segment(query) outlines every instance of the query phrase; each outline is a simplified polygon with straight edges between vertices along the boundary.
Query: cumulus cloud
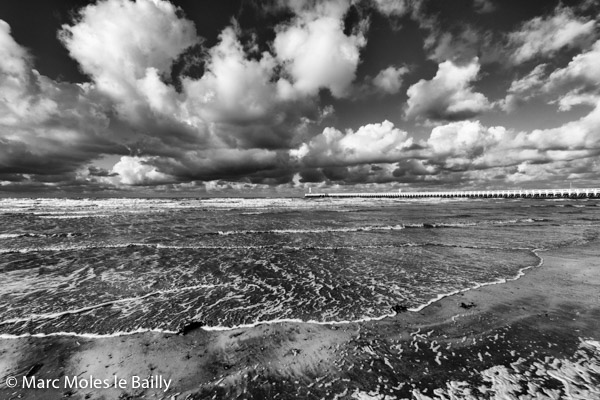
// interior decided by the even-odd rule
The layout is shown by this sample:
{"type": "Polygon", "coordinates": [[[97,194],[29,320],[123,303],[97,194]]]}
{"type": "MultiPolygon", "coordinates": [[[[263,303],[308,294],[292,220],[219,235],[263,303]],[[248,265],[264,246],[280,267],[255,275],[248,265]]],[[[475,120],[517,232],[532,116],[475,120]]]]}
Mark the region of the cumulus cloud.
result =
{"type": "Polygon", "coordinates": [[[596,94],[586,93],[582,93],[578,90],[573,90],[565,94],[555,101],[558,105],[559,111],[568,111],[575,106],[581,105],[585,105],[595,107],[600,101],[600,95],[596,94]]]}
{"type": "Polygon", "coordinates": [[[360,127],[357,131],[348,130],[344,133],[334,128],[329,127],[324,129],[322,133],[314,137],[307,143],[302,144],[299,148],[291,150],[290,155],[295,159],[301,161],[304,166],[329,166],[352,165],[364,163],[370,163],[393,162],[406,157],[408,149],[413,145],[413,141],[406,132],[395,127],[393,123],[386,120],[382,123],[370,124],[360,127]]]}
{"type": "MultiPolygon", "coordinates": [[[[409,5],[411,18],[417,23],[425,35],[423,45],[425,51],[428,58],[439,63],[447,61],[463,64],[469,63],[476,56],[481,64],[488,64],[498,62],[505,56],[503,45],[494,31],[485,29],[482,25],[466,19],[457,23],[455,18],[445,15],[443,2],[423,1],[409,1],[409,5]]],[[[487,10],[487,7],[477,8],[478,1],[474,1],[474,11],[487,10]]]]}
{"type": "Polygon", "coordinates": [[[117,174],[119,182],[126,185],[144,185],[162,183],[173,182],[175,178],[158,171],[156,167],[148,164],[149,158],[143,157],[136,157],[124,156],[112,167],[111,174],[117,174]]]}
{"type": "Polygon", "coordinates": [[[544,88],[547,91],[562,90],[572,88],[577,88],[588,91],[597,91],[600,84],[600,72],[597,67],[600,62],[600,39],[592,45],[590,49],[573,57],[573,58],[566,67],[557,69],[550,74],[544,88]]]}
{"type": "Polygon", "coordinates": [[[594,185],[596,180],[597,175],[600,170],[600,165],[596,157],[582,157],[584,158],[562,161],[557,161],[550,163],[537,163],[523,162],[510,171],[511,173],[504,176],[507,182],[517,184],[532,182],[537,186],[541,181],[551,185],[555,182],[577,180],[585,185],[594,185]]]}
{"type": "Polygon", "coordinates": [[[600,98],[600,73],[596,67],[600,62],[600,40],[592,44],[589,49],[577,55],[565,66],[548,73],[548,64],[539,64],[525,76],[512,82],[505,98],[500,103],[501,108],[509,112],[533,97],[542,96],[549,98],[549,104],[558,104],[559,111],[568,111],[573,107],[579,105],[595,106],[600,98]]]}
{"type": "Polygon", "coordinates": [[[447,181],[453,177],[473,181],[494,180],[499,179],[504,182],[546,181],[552,179],[563,179],[572,174],[582,179],[589,179],[589,174],[580,171],[582,165],[590,165],[584,161],[600,156],[600,98],[598,94],[600,79],[592,66],[597,57],[595,45],[587,51],[574,57],[568,65],[547,75],[548,66],[544,64],[538,65],[528,74],[512,83],[505,101],[508,106],[511,95],[525,100],[530,96],[539,94],[554,96],[560,94],[556,101],[563,111],[576,104],[586,104],[593,108],[587,115],[554,128],[528,131],[515,131],[502,126],[487,127],[479,121],[460,121],[434,127],[423,151],[420,155],[429,164],[437,167],[437,174],[431,178],[447,181]]]}
{"type": "Polygon", "coordinates": [[[55,82],[41,75],[33,68],[32,59],[26,50],[16,43],[10,34],[10,28],[4,21],[0,21],[0,51],[3,55],[0,59],[0,173],[48,176],[62,174],[71,172],[82,164],[97,157],[99,153],[106,151],[117,152],[121,150],[104,134],[109,121],[105,116],[106,108],[105,102],[87,87],[55,82]]]}
{"type": "Polygon", "coordinates": [[[189,47],[200,43],[192,22],[182,17],[178,9],[169,2],[161,0],[103,0],[80,9],[72,24],[62,26],[58,36],[73,59],[77,61],[83,72],[89,75],[91,82],[88,87],[109,101],[113,139],[130,149],[133,154],[144,152],[150,155],[175,152],[183,145],[206,143],[209,139],[206,121],[189,114],[183,105],[182,94],[178,93],[173,86],[166,83],[164,78],[170,74],[173,62],[189,47]]]}
{"type": "Polygon", "coordinates": [[[434,152],[436,156],[447,155],[467,157],[472,159],[482,155],[486,149],[496,145],[508,136],[504,127],[496,127],[486,128],[478,121],[459,121],[433,128],[427,143],[434,152]]]}
{"type": "Polygon", "coordinates": [[[409,6],[406,0],[374,0],[374,4],[376,9],[381,13],[387,16],[401,16],[409,12],[409,6]]]}
{"type": "MultiPolygon", "coordinates": [[[[294,103],[294,110],[285,110],[286,102],[279,98],[276,82],[271,82],[275,62],[267,53],[259,61],[250,61],[244,52],[233,28],[226,28],[221,35],[221,41],[208,53],[207,72],[201,79],[184,78],[180,93],[163,81],[163,75],[169,72],[173,61],[188,46],[197,42],[193,24],[179,17],[177,10],[169,2],[142,0],[136,1],[107,0],[83,8],[73,26],[63,26],[61,37],[70,52],[93,81],[85,84],[58,83],[40,75],[33,69],[31,58],[12,38],[7,24],[0,22],[0,45],[4,56],[0,61],[0,164],[3,175],[26,174],[37,181],[50,174],[71,174],[69,179],[75,179],[73,172],[105,154],[125,155],[113,168],[119,179],[87,169],[76,178],[128,185],[153,185],[175,180],[217,178],[222,175],[235,179],[252,171],[273,168],[271,153],[262,147],[285,146],[306,107],[294,103]],[[178,175],[168,174],[169,169],[178,175]]],[[[318,118],[319,110],[313,112],[318,118]]]]}
{"type": "Polygon", "coordinates": [[[334,187],[342,185],[353,185],[358,191],[362,190],[369,191],[382,191],[379,185],[386,184],[391,184],[395,186],[399,184],[414,183],[419,183],[427,181],[437,174],[438,169],[433,166],[427,166],[420,160],[409,159],[411,160],[402,160],[396,163],[376,163],[347,166],[327,167],[304,170],[299,174],[299,184],[313,183],[317,183],[316,187],[327,185],[334,187]]]}
{"type": "Polygon", "coordinates": [[[547,67],[547,63],[538,65],[524,77],[520,79],[513,81],[510,86],[508,90],[509,93],[514,93],[522,95],[526,95],[526,93],[531,92],[538,90],[542,86],[545,81],[545,72],[547,67]]]}
{"type": "MultiPolygon", "coordinates": [[[[0,120],[4,123],[8,123],[15,118],[19,118],[31,112],[32,103],[30,94],[35,92],[36,77],[30,66],[31,63],[29,55],[23,48],[16,43],[10,34],[10,26],[5,22],[0,19],[0,49],[2,56],[0,59],[0,86],[2,93],[0,98],[1,102],[2,112],[0,116],[0,120]]],[[[47,107],[51,108],[53,107],[50,103],[47,107]]]]}
{"type": "MultiPolygon", "coordinates": [[[[59,36],[72,58],[78,62],[82,70],[92,78],[97,88],[119,103],[121,110],[131,114],[139,102],[147,103],[161,110],[167,96],[175,96],[166,85],[161,84],[160,75],[169,73],[174,59],[187,48],[199,42],[193,22],[178,17],[176,7],[167,1],[153,0],[107,0],[86,6],[79,11],[75,24],[62,26],[59,36]]],[[[172,113],[172,108],[164,110],[172,113]]]]}
{"type": "Polygon", "coordinates": [[[490,104],[486,96],[473,90],[472,82],[476,80],[480,67],[478,60],[476,58],[466,65],[457,65],[450,61],[441,63],[435,76],[430,80],[421,80],[409,87],[407,92],[408,96],[406,114],[407,118],[421,118],[431,120],[458,120],[471,118],[489,109],[490,104]]]}
{"type": "Polygon", "coordinates": [[[487,127],[478,121],[465,121],[455,122],[433,128],[422,156],[430,165],[437,166],[439,174],[437,178],[442,179],[444,174],[467,173],[462,177],[477,180],[492,179],[497,175],[507,181],[524,181],[529,179],[536,180],[535,176],[528,178],[523,175],[532,171],[559,169],[562,174],[574,169],[567,164],[572,161],[583,160],[600,155],[600,107],[598,103],[589,114],[577,120],[566,123],[558,127],[549,129],[536,129],[530,132],[510,130],[502,126],[487,127]],[[530,168],[531,165],[547,165],[543,168],[530,168]],[[514,175],[518,177],[509,178],[514,175]]]}
{"type": "Polygon", "coordinates": [[[278,65],[274,57],[266,51],[251,58],[244,49],[234,28],[228,27],[221,32],[218,43],[208,51],[204,74],[200,79],[182,78],[184,120],[192,126],[207,126],[212,147],[257,148],[284,148],[289,146],[289,142],[302,126],[320,118],[320,112],[310,97],[290,95],[289,86],[282,86],[277,80],[276,72],[278,65]]]}
{"type": "Polygon", "coordinates": [[[395,164],[395,168],[391,174],[400,182],[415,182],[424,181],[433,176],[437,175],[440,171],[438,167],[429,163],[428,161],[417,159],[405,159],[407,160],[402,160],[395,164]]]}
{"type": "Polygon", "coordinates": [[[283,78],[278,82],[281,91],[291,98],[299,94],[304,95],[314,95],[321,89],[329,89],[334,96],[339,98],[349,95],[351,85],[356,75],[356,70],[360,60],[360,50],[366,43],[362,26],[347,36],[344,32],[343,17],[349,6],[348,2],[339,1],[320,3],[314,8],[300,8],[296,17],[288,24],[279,25],[276,29],[276,35],[273,45],[277,59],[282,63],[289,78],[283,78]]]}
{"type": "Polygon", "coordinates": [[[207,126],[214,146],[223,146],[249,148],[257,146],[276,147],[284,146],[294,132],[291,121],[307,108],[296,102],[294,111],[291,105],[293,101],[286,98],[286,94],[281,92],[274,79],[275,59],[268,53],[262,53],[258,59],[250,59],[244,50],[235,30],[230,27],[223,30],[219,37],[219,42],[209,50],[205,74],[199,79],[183,78],[182,83],[184,100],[181,105],[187,123],[193,126],[207,126]]]}
{"type": "Polygon", "coordinates": [[[246,54],[234,28],[228,26],[220,35],[218,44],[209,50],[209,56],[204,76],[200,79],[184,78],[183,83],[184,90],[187,96],[186,105],[190,115],[198,114],[201,118],[215,122],[246,122],[262,118],[268,115],[277,101],[277,86],[271,83],[275,61],[268,53],[263,53],[259,60],[249,60],[246,54]]]}
{"type": "Polygon", "coordinates": [[[517,107],[538,94],[546,81],[547,76],[546,75],[547,64],[541,64],[537,66],[525,76],[512,82],[508,90],[505,98],[499,104],[502,109],[508,112],[513,112],[517,107]]]}
{"type": "Polygon", "coordinates": [[[537,57],[546,57],[551,56],[561,49],[566,48],[580,48],[585,46],[595,34],[596,24],[594,20],[576,16],[572,9],[560,5],[555,9],[553,14],[545,17],[536,17],[526,22],[517,30],[508,35],[509,43],[514,49],[512,56],[513,62],[519,64],[537,57]]]}
{"type": "MultiPolygon", "coordinates": [[[[390,65],[373,77],[363,77],[359,86],[354,84],[366,38],[367,22],[347,18],[348,9],[357,5],[347,0],[324,2],[309,0],[281,0],[287,11],[271,33],[271,37],[259,46],[235,21],[221,31],[213,47],[204,47],[192,22],[184,18],[180,10],[165,0],[102,0],[80,9],[72,23],[61,28],[60,39],[90,81],[79,84],[54,81],[35,71],[34,58],[11,37],[9,25],[0,21],[0,166],[1,187],[66,187],[75,190],[150,186],[168,190],[223,190],[275,186],[295,189],[310,182],[322,184],[356,184],[368,191],[378,184],[435,184],[489,181],[516,182],[565,176],[590,179],[585,167],[598,171],[598,165],[585,160],[600,156],[600,42],[592,43],[596,24],[559,6],[552,15],[522,24],[520,32],[544,32],[554,25],[552,46],[539,41],[526,50],[515,32],[510,39],[524,61],[557,53],[562,48],[584,48],[570,63],[551,69],[551,63],[539,65],[513,81],[501,106],[508,110],[534,96],[545,96],[563,112],[582,104],[592,109],[587,115],[557,127],[523,132],[500,126],[487,126],[473,118],[492,108],[486,96],[475,89],[482,60],[474,57],[485,40],[480,31],[468,25],[450,32],[435,29],[434,17],[429,19],[426,48],[429,58],[439,61],[436,76],[410,85],[404,116],[433,125],[427,141],[386,121],[343,131],[332,125],[347,115],[346,104],[367,86],[368,93],[399,94],[408,70],[405,66],[390,65]],[[202,64],[203,75],[193,77],[171,69],[191,52],[202,64]],[[104,169],[92,165],[97,158],[119,159],[112,168],[104,169]],[[336,97],[330,104],[321,104],[323,88],[336,97]],[[551,173],[553,167],[561,168],[561,174],[551,173]]],[[[372,4],[385,16],[401,16],[410,11],[418,14],[419,4],[397,0],[372,0],[372,4]]],[[[485,12],[489,1],[474,1],[476,11],[485,12]]]]}
{"type": "Polygon", "coordinates": [[[550,129],[537,129],[532,131],[526,138],[539,149],[552,150],[596,150],[600,149],[600,102],[598,102],[590,113],[577,120],[566,123],[559,127],[550,129]]]}
{"type": "Polygon", "coordinates": [[[572,60],[564,67],[555,69],[552,73],[546,72],[549,68],[548,64],[539,64],[525,76],[512,82],[505,98],[499,103],[501,108],[509,112],[513,111],[520,105],[532,98],[542,96],[549,98],[549,104],[558,104],[559,111],[568,111],[573,107],[579,105],[595,106],[600,98],[600,74],[595,66],[600,64],[600,41],[596,41],[588,50],[574,56],[572,60]]]}
{"type": "MultiPolygon", "coordinates": [[[[120,118],[111,124],[121,126],[125,134],[119,139],[131,153],[146,158],[134,164],[131,160],[123,166],[137,171],[133,178],[121,183],[150,184],[156,180],[140,178],[142,172],[148,172],[149,165],[183,179],[218,179],[221,174],[232,179],[253,171],[272,168],[273,162],[264,160],[270,148],[286,148],[298,127],[312,124],[311,117],[319,119],[319,111],[303,94],[291,97],[277,80],[278,62],[268,51],[260,54],[242,44],[239,38],[239,27],[235,24],[222,30],[216,45],[205,52],[204,73],[200,78],[180,77],[180,92],[166,82],[164,76],[170,72],[172,64],[184,50],[199,43],[193,24],[183,18],[172,4],[158,0],[139,0],[135,2],[120,0],[106,0],[82,9],[73,26],[63,26],[61,37],[71,54],[91,77],[94,88],[112,100],[120,118]],[[107,18],[117,13],[119,18],[107,18]]],[[[335,8],[327,6],[322,12],[334,12],[335,8]]],[[[314,11],[310,8],[301,12],[306,14],[314,11]]]]}
{"type": "Polygon", "coordinates": [[[373,79],[373,85],[378,89],[384,93],[390,94],[394,94],[398,93],[402,85],[402,77],[409,72],[408,68],[403,66],[398,68],[393,66],[389,66],[378,73],[373,79]]]}

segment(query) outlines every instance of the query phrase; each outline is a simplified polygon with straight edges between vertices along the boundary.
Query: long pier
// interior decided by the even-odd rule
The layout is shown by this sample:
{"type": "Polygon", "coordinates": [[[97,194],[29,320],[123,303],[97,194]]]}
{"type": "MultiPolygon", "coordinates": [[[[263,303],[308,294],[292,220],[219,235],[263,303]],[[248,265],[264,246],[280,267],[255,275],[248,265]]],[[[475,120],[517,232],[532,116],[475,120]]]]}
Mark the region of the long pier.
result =
{"type": "Polygon", "coordinates": [[[305,194],[305,198],[406,198],[410,199],[415,198],[536,198],[541,199],[564,198],[600,198],[600,188],[592,188],[574,189],[571,188],[567,189],[542,189],[520,190],[488,190],[466,191],[443,191],[421,192],[401,192],[367,193],[309,193],[305,194]]]}

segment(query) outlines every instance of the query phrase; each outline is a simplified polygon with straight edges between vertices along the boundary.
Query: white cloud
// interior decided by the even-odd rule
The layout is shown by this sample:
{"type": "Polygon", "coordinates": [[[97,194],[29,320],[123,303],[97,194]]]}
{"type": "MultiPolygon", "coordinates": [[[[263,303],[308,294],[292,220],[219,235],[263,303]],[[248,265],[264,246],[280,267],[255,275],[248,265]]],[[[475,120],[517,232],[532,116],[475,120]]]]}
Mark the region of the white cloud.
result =
{"type": "MultiPolygon", "coordinates": [[[[26,91],[27,86],[31,85],[32,74],[31,73],[29,56],[25,50],[15,42],[10,33],[10,26],[5,22],[0,19],[0,51],[2,55],[0,58],[0,87],[2,90],[0,99],[3,107],[11,108],[10,113],[15,112],[19,114],[23,114],[22,108],[27,107],[22,103],[22,98],[26,91]]],[[[6,110],[2,115],[6,115],[6,110]]]]}
{"type": "Polygon", "coordinates": [[[524,77],[520,79],[513,81],[507,92],[514,93],[522,94],[524,95],[529,92],[537,90],[544,83],[545,79],[545,72],[547,65],[545,64],[541,64],[536,66],[533,70],[524,77]]]}
{"type": "MultiPolygon", "coordinates": [[[[290,21],[277,27],[272,48],[260,55],[252,42],[244,44],[239,26],[225,28],[212,48],[203,53],[204,74],[201,78],[182,77],[177,90],[163,78],[170,74],[172,64],[187,47],[200,43],[192,22],[183,19],[172,4],[161,0],[105,0],[85,7],[73,25],[63,27],[62,40],[92,82],[78,85],[52,81],[33,69],[33,57],[12,38],[7,23],[0,22],[0,153],[0,180],[40,176],[40,182],[57,182],[83,171],[78,177],[99,183],[119,185],[169,185],[175,182],[210,181],[205,187],[233,188],[308,182],[339,181],[346,183],[418,182],[422,181],[457,182],[505,176],[507,182],[549,178],[553,167],[577,177],[588,176],[586,160],[600,155],[600,41],[585,47],[568,65],[551,73],[544,63],[512,83],[502,105],[508,109],[511,102],[543,94],[563,112],[583,103],[593,109],[588,115],[555,128],[521,132],[466,120],[492,108],[487,98],[474,88],[482,61],[470,55],[483,40],[469,27],[453,35],[437,32],[430,48],[441,62],[434,78],[417,82],[408,89],[406,116],[429,121],[454,121],[433,128],[427,141],[418,142],[388,121],[364,125],[356,130],[322,129],[324,119],[334,113],[333,107],[318,103],[318,90],[328,89],[337,97],[356,96],[353,82],[365,42],[365,25],[360,25],[350,34],[344,34],[343,20],[350,1],[322,2],[307,0],[289,0],[287,6],[296,14],[290,21]],[[138,155],[121,157],[111,170],[116,176],[86,168],[99,156],[119,157],[124,154],[138,155]],[[241,180],[238,184],[223,183],[220,179],[241,180]]],[[[530,50],[531,57],[552,54],[562,48],[582,46],[594,33],[594,23],[571,15],[565,32],[558,32],[553,45],[539,44],[530,50]]],[[[399,93],[407,68],[391,66],[364,80],[371,89],[391,94],[399,93]]],[[[383,14],[400,14],[405,1],[383,0],[376,2],[383,14]]],[[[523,25],[532,31],[567,12],[560,6],[555,15],[523,25]]]]}
{"type": "Polygon", "coordinates": [[[356,131],[349,130],[344,133],[334,128],[329,127],[324,129],[322,133],[313,138],[307,143],[302,144],[299,148],[290,151],[291,156],[306,165],[324,166],[343,165],[350,165],[364,163],[392,162],[401,159],[407,155],[407,150],[414,143],[408,136],[406,132],[394,127],[394,123],[387,121],[375,124],[369,124],[361,127],[356,131]]]}
{"type": "Polygon", "coordinates": [[[568,111],[573,107],[579,105],[585,105],[594,107],[600,102],[600,73],[597,67],[600,63],[600,40],[594,43],[588,50],[574,56],[567,66],[555,70],[548,77],[543,80],[543,85],[541,85],[541,91],[545,94],[556,98],[549,102],[558,104],[559,111],[568,111]]]}
{"type": "Polygon", "coordinates": [[[562,48],[575,48],[584,46],[595,33],[596,21],[577,17],[570,8],[564,7],[559,5],[554,11],[553,15],[545,17],[536,17],[523,24],[518,31],[510,33],[508,37],[510,43],[515,49],[511,59],[518,64],[532,59],[539,56],[544,57],[550,56],[554,54],[562,48]]]}
{"type": "Polygon", "coordinates": [[[533,97],[538,95],[547,78],[546,73],[547,64],[541,64],[537,66],[525,76],[512,82],[507,92],[507,96],[502,100],[500,102],[500,107],[507,112],[513,112],[519,105],[533,97]]]}
{"type": "Polygon", "coordinates": [[[112,180],[118,178],[119,182],[126,185],[144,185],[162,183],[173,182],[175,178],[158,171],[156,167],[150,164],[151,159],[144,157],[137,157],[123,156],[112,168],[111,173],[116,173],[119,177],[112,178],[103,178],[106,180],[112,180]]]}
{"type": "MultiPolygon", "coordinates": [[[[573,169],[564,163],[596,157],[600,154],[600,103],[592,112],[576,121],[572,121],[551,129],[537,129],[530,132],[517,132],[501,126],[487,128],[478,121],[464,121],[451,123],[433,128],[425,149],[421,155],[431,163],[438,165],[445,171],[461,172],[470,171],[491,171],[497,168],[505,168],[538,164],[549,165],[543,170],[559,169],[563,172],[573,169]]],[[[503,170],[507,177],[520,171],[503,170]]],[[[489,177],[488,172],[471,176],[489,177]]],[[[514,179],[523,180],[530,179],[522,176],[514,179]]]]}
{"type": "Polygon", "coordinates": [[[325,179],[349,183],[370,182],[418,182],[432,180],[457,183],[466,180],[477,182],[496,179],[512,182],[542,179],[536,171],[550,171],[560,169],[543,179],[566,175],[571,173],[588,176],[581,166],[575,167],[579,161],[599,156],[600,152],[600,105],[595,110],[585,117],[553,129],[536,130],[529,132],[517,132],[502,126],[487,127],[479,121],[460,121],[434,127],[427,141],[416,146],[414,140],[407,133],[396,128],[389,122],[365,125],[355,132],[350,130],[344,133],[334,128],[328,128],[308,142],[289,152],[290,156],[304,168],[310,168],[301,174],[312,182],[319,182],[325,179]],[[534,165],[544,165],[544,167],[531,167],[534,165]]]}
{"type": "Polygon", "coordinates": [[[373,85],[385,93],[392,94],[398,93],[402,85],[402,77],[409,72],[407,67],[401,67],[397,68],[392,66],[390,66],[385,69],[381,70],[373,79],[373,85]]]}
{"type": "Polygon", "coordinates": [[[515,171],[507,175],[506,180],[510,183],[519,184],[527,182],[552,182],[556,180],[563,180],[568,179],[570,169],[573,169],[573,163],[569,162],[563,162],[559,161],[550,163],[537,164],[524,161],[517,166],[515,171]]]}
{"type": "Polygon", "coordinates": [[[79,64],[84,72],[91,76],[97,88],[118,102],[120,111],[131,118],[137,115],[136,107],[149,103],[156,111],[173,112],[172,108],[156,110],[156,107],[164,107],[169,96],[174,97],[173,89],[163,84],[157,77],[161,74],[168,74],[176,57],[189,47],[199,43],[193,22],[178,17],[177,8],[167,1],[157,0],[106,0],[84,7],[79,13],[78,19],[73,26],[63,25],[59,36],[71,55],[79,64]]]}
{"type": "Polygon", "coordinates": [[[557,102],[559,106],[559,111],[568,111],[575,106],[580,105],[595,106],[600,103],[600,96],[596,94],[585,93],[581,93],[577,90],[573,90],[564,95],[559,98],[557,102]]]}
{"type": "Polygon", "coordinates": [[[589,50],[575,56],[573,58],[566,67],[558,69],[551,73],[544,88],[547,91],[559,90],[567,88],[580,87],[578,88],[597,90],[600,83],[600,68],[597,67],[600,65],[600,40],[597,40],[589,50]]]}
{"type": "Polygon", "coordinates": [[[346,11],[349,4],[344,2],[330,3],[324,2],[314,9],[300,9],[295,19],[289,24],[281,25],[276,28],[276,35],[273,45],[277,59],[282,63],[290,79],[280,80],[281,91],[287,91],[289,98],[296,92],[302,95],[315,95],[321,89],[329,89],[335,97],[343,97],[350,94],[350,87],[356,75],[356,70],[360,60],[360,49],[367,43],[364,35],[360,30],[348,36],[344,34],[344,27],[342,18],[346,11]]]}
{"type": "Polygon", "coordinates": [[[276,85],[271,81],[276,64],[274,58],[267,53],[263,53],[258,61],[248,59],[234,29],[230,27],[224,29],[220,35],[218,44],[210,49],[205,75],[199,80],[184,78],[183,83],[184,91],[187,97],[185,106],[189,115],[196,115],[203,119],[213,122],[246,122],[262,118],[269,114],[279,99],[276,85]]]}
{"type": "Polygon", "coordinates": [[[98,156],[98,152],[114,150],[114,146],[107,133],[108,119],[105,114],[106,110],[106,103],[86,86],[55,82],[41,75],[33,68],[32,57],[10,36],[10,27],[4,21],[0,21],[0,102],[0,173],[27,173],[33,175],[55,175],[72,171],[83,163],[98,156]]]}
{"type": "Polygon", "coordinates": [[[559,127],[550,129],[537,129],[528,134],[526,138],[532,145],[539,149],[550,150],[596,150],[600,149],[600,103],[596,103],[595,108],[587,115],[577,120],[566,123],[559,127]]]}
{"type": "Polygon", "coordinates": [[[374,0],[375,6],[379,12],[387,16],[401,16],[405,14],[409,11],[409,8],[406,0],[374,0]]]}
{"type": "Polygon", "coordinates": [[[10,26],[5,22],[0,20],[0,67],[0,123],[8,125],[19,125],[25,117],[30,122],[43,120],[49,115],[56,111],[57,106],[55,102],[48,98],[40,95],[41,89],[40,75],[32,67],[32,61],[27,51],[14,41],[10,33],[10,26]]]}
{"type": "Polygon", "coordinates": [[[421,80],[410,87],[407,92],[408,98],[406,112],[406,116],[410,118],[421,118],[433,120],[459,120],[473,117],[489,109],[490,105],[488,99],[481,93],[473,91],[471,84],[477,77],[480,68],[479,61],[475,58],[467,65],[457,65],[450,61],[441,63],[435,76],[430,80],[421,80]]]}
{"type": "MultiPolygon", "coordinates": [[[[294,134],[301,115],[307,110],[305,97],[299,96],[290,99],[275,80],[277,60],[267,52],[249,55],[254,49],[246,50],[238,37],[238,26],[226,27],[219,36],[219,42],[205,53],[204,73],[201,78],[182,77],[180,94],[161,78],[170,73],[172,63],[188,47],[199,43],[193,23],[181,17],[172,4],[161,0],[107,0],[84,8],[74,26],[64,26],[61,36],[70,53],[93,79],[92,86],[112,99],[118,112],[120,126],[127,132],[118,139],[135,154],[154,157],[151,162],[155,165],[172,165],[168,157],[186,159],[174,169],[183,177],[204,176],[206,172],[197,170],[199,165],[211,164],[211,158],[219,159],[215,164],[227,175],[234,170],[240,175],[245,174],[235,157],[218,157],[228,150],[251,149],[256,156],[265,148],[283,148],[294,134]],[[202,149],[202,157],[194,157],[191,152],[202,149]]],[[[336,6],[324,5],[315,8],[335,14],[336,6]]],[[[218,178],[218,168],[209,168],[207,174],[218,178]]],[[[255,160],[245,156],[241,158],[252,164],[255,160]]]]}
{"type": "Polygon", "coordinates": [[[506,98],[500,102],[500,106],[507,111],[513,111],[520,104],[536,96],[550,97],[549,103],[558,105],[559,111],[567,111],[577,105],[595,106],[600,98],[600,71],[597,67],[600,63],[600,40],[594,43],[589,49],[576,55],[565,67],[557,69],[547,75],[548,64],[541,64],[537,66],[523,78],[513,81],[509,89],[506,98]]]}
{"type": "Polygon", "coordinates": [[[478,121],[459,121],[440,126],[433,128],[427,143],[434,152],[436,156],[443,155],[460,156],[472,158],[480,156],[489,148],[496,145],[506,138],[507,134],[505,127],[496,127],[486,128],[478,121]]]}

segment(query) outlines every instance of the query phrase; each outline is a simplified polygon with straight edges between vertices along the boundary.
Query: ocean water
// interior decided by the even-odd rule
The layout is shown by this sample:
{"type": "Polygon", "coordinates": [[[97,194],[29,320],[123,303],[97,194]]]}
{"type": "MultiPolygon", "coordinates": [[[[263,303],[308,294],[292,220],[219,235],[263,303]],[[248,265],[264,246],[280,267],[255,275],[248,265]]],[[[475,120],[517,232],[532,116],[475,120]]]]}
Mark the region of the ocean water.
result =
{"type": "Polygon", "coordinates": [[[205,329],[221,329],[287,319],[317,322],[343,322],[381,318],[394,313],[394,306],[401,305],[416,311],[448,293],[517,278],[528,268],[539,265],[544,249],[583,243],[600,235],[600,203],[596,200],[490,200],[314,199],[0,199],[0,336],[57,334],[108,335],[148,330],[175,332],[191,321],[200,322],[205,329]]]}

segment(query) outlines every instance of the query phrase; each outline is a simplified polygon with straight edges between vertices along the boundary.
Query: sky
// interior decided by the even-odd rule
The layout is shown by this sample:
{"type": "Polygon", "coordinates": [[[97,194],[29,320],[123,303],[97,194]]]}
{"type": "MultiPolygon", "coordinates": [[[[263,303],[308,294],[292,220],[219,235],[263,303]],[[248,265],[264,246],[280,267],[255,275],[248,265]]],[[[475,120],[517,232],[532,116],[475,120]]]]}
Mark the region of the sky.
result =
{"type": "Polygon", "coordinates": [[[600,1],[510,0],[270,0],[266,1],[122,0],[25,0],[0,2],[0,196],[292,196],[308,192],[365,191],[502,189],[600,186],[600,1]]]}

